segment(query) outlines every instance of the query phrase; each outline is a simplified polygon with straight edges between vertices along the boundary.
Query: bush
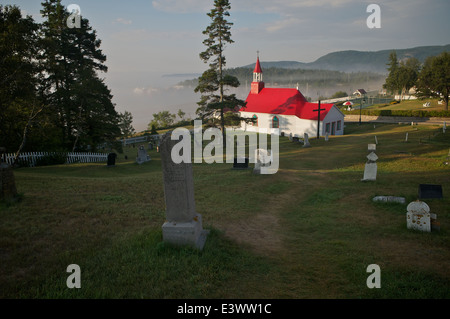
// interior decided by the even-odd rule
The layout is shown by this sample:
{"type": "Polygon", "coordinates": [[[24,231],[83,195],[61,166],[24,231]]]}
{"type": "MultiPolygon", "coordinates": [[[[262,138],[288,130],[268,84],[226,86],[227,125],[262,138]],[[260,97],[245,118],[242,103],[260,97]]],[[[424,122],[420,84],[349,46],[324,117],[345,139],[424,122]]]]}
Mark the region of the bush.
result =
{"type": "Polygon", "coordinates": [[[65,153],[52,153],[48,155],[46,155],[37,159],[35,165],[38,166],[43,166],[56,165],[65,164],[67,160],[67,154],[65,153]]]}

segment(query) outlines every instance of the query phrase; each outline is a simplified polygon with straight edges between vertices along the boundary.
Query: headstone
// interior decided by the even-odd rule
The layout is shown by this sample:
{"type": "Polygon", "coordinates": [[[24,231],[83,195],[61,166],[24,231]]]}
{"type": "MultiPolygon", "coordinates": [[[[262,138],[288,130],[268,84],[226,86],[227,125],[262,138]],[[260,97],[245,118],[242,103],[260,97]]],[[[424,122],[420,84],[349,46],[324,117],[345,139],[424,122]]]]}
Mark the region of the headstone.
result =
{"type": "Polygon", "coordinates": [[[292,143],[293,139],[293,136],[291,132],[289,135],[289,139],[292,143]]]}
{"type": "Polygon", "coordinates": [[[117,154],[115,153],[109,153],[107,159],[107,165],[108,167],[115,166],[115,162],[117,157],[117,154]]]}
{"type": "Polygon", "coordinates": [[[403,197],[389,196],[377,196],[372,199],[375,202],[391,202],[404,204],[406,201],[407,200],[403,197]]]}
{"type": "Polygon", "coordinates": [[[376,161],[379,157],[373,152],[366,156],[368,160],[366,164],[365,163],[365,168],[363,177],[362,181],[374,181],[376,180],[377,170],[377,166],[376,161]]]}
{"type": "Polygon", "coordinates": [[[148,150],[153,150],[153,143],[150,142],[148,145],[148,150]]]}
{"type": "Polygon", "coordinates": [[[270,166],[273,159],[270,151],[263,149],[256,149],[255,152],[255,164],[254,168],[253,173],[257,174],[261,174],[261,168],[263,167],[270,166]]]}
{"type": "Polygon", "coordinates": [[[148,155],[143,145],[141,145],[140,147],[139,145],[138,154],[136,160],[137,163],[140,164],[147,162],[151,160],[150,156],[148,155]]]}
{"type": "Polygon", "coordinates": [[[405,142],[408,142],[408,133],[407,131],[405,138],[405,142]]]}
{"type": "Polygon", "coordinates": [[[376,144],[368,144],[368,151],[371,152],[375,152],[376,150],[376,144]]]}
{"type": "Polygon", "coordinates": [[[418,194],[419,192],[419,199],[443,198],[442,186],[440,185],[426,184],[420,184],[418,194]]]}
{"type": "Polygon", "coordinates": [[[304,143],[303,147],[310,147],[309,137],[307,133],[304,133],[304,143]]]}
{"type": "Polygon", "coordinates": [[[375,136],[375,143],[377,146],[378,143],[377,136],[375,136]]]}
{"type": "Polygon", "coordinates": [[[166,222],[162,225],[163,241],[174,244],[191,246],[201,250],[204,246],[208,232],[207,230],[203,230],[202,221],[202,216],[196,212],[194,193],[194,188],[192,164],[182,162],[178,164],[174,163],[171,157],[171,152],[173,147],[178,141],[171,141],[171,133],[167,133],[163,138],[161,142],[161,156],[164,186],[164,192],[166,208],[166,222]]]}
{"type": "Polygon", "coordinates": [[[432,213],[430,213],[431,230],[432,231],[440,231],[440,222],[437,221],[437,215],[432,213]]]}
{"type": "Polygon", "coordinates": [[[407,229],[413,229],[427,232],[431,232],[431,222],[430,209],[428,205],[424,202],[419,201],[415,201],[408,204],[406,217],[407,221],[407,229]]]}
{"type": "Polygon", "coordinates": [[[329,134],[330,133],[326,132],[325,137],[325,141],[328,141],[329,139],[329,134]]]}
{"type": "Polygon", "coordinates": [[[17,191],[15,183],[15,178],[13,173],[13,169],[10,165],[3,161],[3,155],[7,150],[1,146],[0,151],[0,200],[14,200],[17,196],[17,191]]]}
{"type": "Polygon", "coordinates": [[[446,123],[444,120],[443,128],[443,132],[445,135],[446,131],[446,123]]]}
{"type": "Polygon", "coordinates": [[[248,163],[249,165],[249,158],[247,157],[240,158],[236,157],[235,159],[234,157],[233,169],[247,169],[249,168],[248,163]]]}

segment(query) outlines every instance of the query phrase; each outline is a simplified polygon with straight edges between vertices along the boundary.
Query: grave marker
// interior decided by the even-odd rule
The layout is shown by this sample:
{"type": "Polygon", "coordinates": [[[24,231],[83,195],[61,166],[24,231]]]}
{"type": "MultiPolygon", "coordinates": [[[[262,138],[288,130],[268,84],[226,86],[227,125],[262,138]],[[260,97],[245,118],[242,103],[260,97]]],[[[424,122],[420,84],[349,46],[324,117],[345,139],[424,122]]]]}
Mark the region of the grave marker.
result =
{"type": "Polygon", "coordinates": [[[441,185],[425,184],[420,184],[418,194],[419,192],[419,198],[422,199],[439,198],[443,198],[442,187],[441,185]]]}
{"type": "Polygon", "coordinates": [[[372,150],[367,157],[368,161],[365,165],[364,173],[362,181],[374,181],[376,180],[377,170],[377,166],[376,161],[378,157],[372,150]]]}
{"type": "Polygon", "coordinates": [[[115,153],[109,153],[107,159],[107,166],[110,167],[115,166],[115,162],[117,157],[117,154],[115,153]]]}
{"type": "Polygon", "coordinates": [[[273,162],[273,158],[271,152],[267,150],[263,149],[256,149],[255,152],[255,164],[254,168],[253,173],[257,174],[261,174],[261,168],[268,167],[270,167],[272,162],[273,162]]]}
{"type": "Polygon", "coordinates": [[[307,133],[304,133],[304,143],[303,147],[310,147],[309,137],[307,133]]]}
{"type": "Polygon", "coordinates": [[[140,147],[139,145],[138,154],[136,160],[137,163],[140,164],[147,162],[151,160],[150,156],[148,155],[143,145],[141,145],[140,147]]]}
{"type": "Polygon", "coordinates": [[[424,202],[419,201],[415,201],[410,203],[407,207],[407,212],[406,216],[407,222],[407,229],[413,229],[427,232],[431,232],[431,222],[430,209],[428,205],[424,202]]]}
{"type": "Polygon", "coordinates": [[[166,222],[162,225],[163,237],[163,241],[178,245],[187,245],[192,246],[201,250],[204,246],[208,232],[202,228],[202,216],[196,212],[193,177],[192,164],[182,162],[178,164],[174,163],[171,156],[173,146],[179,141],[171,141],[171,133],[167,133],[163,138],[160,145],[163,174],[165,203],[166,205],[166,222]]]}
{"type": "Polygon", "coordinates": [[[236,157],[235,159],[234,157],[233,169],[242,170],[248,169],[249,168],[248,163],[249,165],[249,158],[247,157],[236,157]]]}

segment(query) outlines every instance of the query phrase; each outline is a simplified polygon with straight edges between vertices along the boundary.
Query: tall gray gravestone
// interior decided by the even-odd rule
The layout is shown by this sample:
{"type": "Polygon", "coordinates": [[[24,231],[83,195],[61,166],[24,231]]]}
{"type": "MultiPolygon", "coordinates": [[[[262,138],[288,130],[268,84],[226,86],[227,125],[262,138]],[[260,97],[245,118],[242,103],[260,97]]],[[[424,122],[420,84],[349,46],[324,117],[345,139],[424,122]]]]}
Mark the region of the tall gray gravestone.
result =
{"type": "Polygon", "coordinates": [[[304,133],[304,143],[303,147],[309,147],[311,146],[309,141],[309,137],[307,133],[304,133]]]}
{"type": "Polygon", "coordinates": [[[144,147],[144,145],[140,145],[142,146],[139,146],[138,152],[136,160],[136,163],[141,164],[150,161],[151,159],[144,147]]]}
{"type": "Polygon", "coordinates": [[[369,144],[368,147],[368,151],[371,152],[367,156],[368,161],[365,165],[364,173],[362,181],[374,181],[376,180],[377,170],[377,166],[376,161],[378,158],[374,151],[374,144],[369,144]]]}
{"type": "Polygon", "coordinates": [[[209,231],[203,230],[202,221],[202,216],[196,212],[194,193],[194,188],[192,164],[182,162],[178,164],[174,163],[171,156],[172,148],[179,141],[171,140],[171,132],[165,134],[161,142],[160,147],[163,175],[166,210],[166,222],[162,225],[163,241],[178,245],[185,245],[192,246],[201,250],[203,249],[209,231]]]}
{"type": "Polygon", "coordinates": [[[270,166],[273,161],[273,157],[271,153],[272,152],[265,149],[256,149],[255,152],[255,164],[253,172],[255,174],[261,174],[261,168],[267,167],[270,166]]]}

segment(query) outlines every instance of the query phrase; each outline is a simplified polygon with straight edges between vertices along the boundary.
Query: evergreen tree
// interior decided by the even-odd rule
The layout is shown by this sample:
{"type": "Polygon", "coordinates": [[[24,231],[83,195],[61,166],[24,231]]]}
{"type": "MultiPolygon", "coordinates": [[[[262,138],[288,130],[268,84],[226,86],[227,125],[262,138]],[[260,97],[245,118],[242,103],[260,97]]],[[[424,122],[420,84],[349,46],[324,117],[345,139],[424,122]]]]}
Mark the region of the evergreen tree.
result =
{"type": "Polygon", "coordinates": [[[396,51],[392,51],[389,56],[388,68],[387,69],[389,72],[388,76],[385,81],[385,85],[384,83],[382,87],[391,92],[397,93],[400,89],[399,78],[399,63],[397,59],[397,56],[396,51]]]}
{"type": "Polygon", "coordinates": [[[420,97],[428,97],[433,96],[442,98],[444,102],[445,108],[448,112],[448,107],[450,91],[450,53],[444,52],[437,56],[427,58],[418,77],[417,86],[417,95],[420,97]]]}
{"type": "Polygon", "coordinates": [[[135,130],[133,126],[132,127],[133,118],[131,113],[127,111],[123,112],[125,113],[120,113],[119,116],[119,126],[121,130],[121,133],[124,138],[127,138],[131,136],[135,133],[135,130]]]}
{"type": "Polygon", "coordinates": [[[233,24],[225,19],[230,16],[229,11],[231,7],[228,0],[215,0],[213,9],[207,15],[211,18],[212,22],[202,33],[208,36],[202,43],[208,48],[199,54],[202,61],[209,64],[209,69],[206,70],[199,79],[195,92],[201,92],[201,98],[198,104],[197,114],[203,119],[208,119],[212,118],[217,114],[220,119],[220,126],[225,136],[225,129],[226,121],[225,112],[234,110],[239,106],[244,106],[245,102],[236,98],[235,94],[225,94],[227,87],[237,88],[240,84],[235,76],[229,75],[224,73],[224,69],[226,64],[226,60],[224,53],[227,44],[235,43],[231,38],[231,27],[233,24]]]}
{"type": "Polygon", "coordinates": [[[7,150],[16,152],[17,157],[25,146],[32,130],[36,131],[35,125],[43,108],[42,104],[37,95],[38,77],[39,69],[35,59],[38,49],[37,45],[38,37],[38,26],[30,16],[24,17],[17,6],[0,6],[0,104],[0,129],[1,143],[7,150]]]}
{"type": "Polygon", "coordinates": [[[90,145],[95,149],[102,142],[109,141],[120,134],[120,129],[118,125],[119,117],[112,102],[112,95],[103,80],[98,77],[98,72],[107,72],[107,68],[104,64],[106,59],[100,48],[101,42],[87,20],[82,17],[80,27],[70,28],[66,24],[70,14],[61,3],[61,0],[46,0],[42,5],[41,13],[45,20],[42,25],[43,41],[43,52],[41,59],[45,69],[43,80],[44,86],[42,92],[46,102],[53,110],[55,115],[54,121],[60,129],[61,143],[65,148],[78,149],[83,149],[90,145]]]}

